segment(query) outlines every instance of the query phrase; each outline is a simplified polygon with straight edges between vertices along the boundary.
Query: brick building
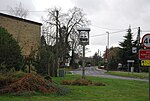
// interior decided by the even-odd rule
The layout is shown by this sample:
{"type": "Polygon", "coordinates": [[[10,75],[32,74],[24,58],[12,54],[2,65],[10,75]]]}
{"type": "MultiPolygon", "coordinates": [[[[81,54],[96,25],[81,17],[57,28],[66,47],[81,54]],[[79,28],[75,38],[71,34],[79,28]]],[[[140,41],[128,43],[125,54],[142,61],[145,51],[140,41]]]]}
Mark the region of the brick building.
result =
{"type": "Polygon", "coordinates": [[[37,51],[38,48],[40,44],[41,27],[42,24],[40,23],[28,20],[16,17],[1,13],[0,14],[0,26],[4,28],[16,39],[20,46],[22,50],[22,55],[27,56],[30,54],[31,50],[36,51],[37,51]]]}

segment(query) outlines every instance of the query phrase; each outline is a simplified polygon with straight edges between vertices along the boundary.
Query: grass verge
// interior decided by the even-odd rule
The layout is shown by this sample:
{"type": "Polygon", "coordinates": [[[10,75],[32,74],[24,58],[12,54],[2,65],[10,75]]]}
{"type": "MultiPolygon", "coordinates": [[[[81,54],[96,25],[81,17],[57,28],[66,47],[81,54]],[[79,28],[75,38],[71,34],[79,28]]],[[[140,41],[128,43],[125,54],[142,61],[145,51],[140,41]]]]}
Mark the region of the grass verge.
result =
{"type": "Polygon", "coordinates": [[[132,72],[134,73],[129,72],[115,71],[109,71],[107,74],[118,76],[128,77],[135,78],[148,79],[148,73],[138,73],[132,72]]]}
{"type": "MultiPolygon", "coordinates": [[[[86,77],[90,80],[97,82],[102,82],[106,84],[106,86],[65,86],[68,87],[73,91],[71,93],[64,96],[60,96],[53,94],[38,94],[30,96],[19,96],[5,95],[1,95],[0,100],[1,101],[148,101],[148,82],[139,81],[123,80],[117,79],[113,79],[94,77],[86,77]]],[[[56,77],[52,79],[58,84],[60,84],[62,80],[72,80],[76,79],[80,77],[79,75],[68,75],[64,78],[56,77]]]]}

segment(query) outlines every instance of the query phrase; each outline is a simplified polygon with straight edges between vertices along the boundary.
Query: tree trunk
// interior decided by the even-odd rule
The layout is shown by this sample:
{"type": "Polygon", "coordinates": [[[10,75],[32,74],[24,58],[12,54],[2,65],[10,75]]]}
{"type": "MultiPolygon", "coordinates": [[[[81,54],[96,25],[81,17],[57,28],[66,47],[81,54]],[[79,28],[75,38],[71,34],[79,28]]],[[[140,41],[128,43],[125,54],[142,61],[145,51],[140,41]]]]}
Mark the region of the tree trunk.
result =
{"type": "Polygon", "coordinates": [[[74,62],[74,49],[72,49],[72,52],[70,64],[73,68],[74,62]]]}
{"type": "Polygon", "coordinates": [[[47,66],[48,70],[47,68],[48,72],[48,76],[50,76],[50,62],[48,58],[48,65],[47,66]]]}

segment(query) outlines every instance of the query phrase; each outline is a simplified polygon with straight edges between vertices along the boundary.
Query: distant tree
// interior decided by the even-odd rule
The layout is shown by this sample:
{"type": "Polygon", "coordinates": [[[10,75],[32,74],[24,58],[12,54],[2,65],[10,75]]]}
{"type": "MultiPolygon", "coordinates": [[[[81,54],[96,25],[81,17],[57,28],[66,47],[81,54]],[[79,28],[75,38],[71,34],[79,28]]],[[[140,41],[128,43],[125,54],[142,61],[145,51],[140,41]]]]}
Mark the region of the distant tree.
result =
{"type": "Polygon", "coordinates": [[[125,38],[123,42],[120,42],[119,46],[120,44],[120,52],[119,50],[120,58],[120,62],[124,65],[128,64],[127,63],[127,60],[131,59],[130,60],[134,58],[134,55],[132,53],[133,41],[132,37],[131,28],[129,28],[127,32],[127,35],[123,37],[125,38]]]}
{"type": "Polygon", "coordinates": [[[97,67],[102,59],[100,55],[96,52],[93,57],[93,61],[94,65],[97,65],[97,67]]]}
{"type": "Polygon", "coordinates": [[[23,65],[23,58],[21,54],[21,50],[20,47],[17,42],[12,36],[12,35],[7,32],[4,28],[0,27],[0,66],[2,69],[2,66],[6,68],[4,69],[10,70],[11,68],[15,68],[15,70],[20,70],[23,65]]]}
{"type": "MultiPolygon", "coordinates": [[[[117,68],[119,61],[120,57],[119,59],[119,54],[118,53],[120,49],[118,48],[120,47],[111,47],[111,48],[107,50],[108,54],[107,56],[108,60],[108,68],[112,70],[118,69],[117,68]]],[[[106,57],[106,50],[103,55],[106,59],[105,55],[106,57]]]]}
{"type": "Polygon", "coordinates": [[[20,1],[19,5],[15,5],[17,6],[13,8],[11,7],[9,7],[9,13],[15,16],[22,18],[26,18],[28,14],[29,13],[27,9],[24,9],[21,2],[20,1]]]}
{"type": "Polygon", "coordinates": [[[109,68],[112,70],[116,70],[118,66],[119,60],[120,59],[119,56],[118,51],[119,53],[119,47],[111,47],[109,51],[108,57],[109,59],[108,69],[109,68]]]}

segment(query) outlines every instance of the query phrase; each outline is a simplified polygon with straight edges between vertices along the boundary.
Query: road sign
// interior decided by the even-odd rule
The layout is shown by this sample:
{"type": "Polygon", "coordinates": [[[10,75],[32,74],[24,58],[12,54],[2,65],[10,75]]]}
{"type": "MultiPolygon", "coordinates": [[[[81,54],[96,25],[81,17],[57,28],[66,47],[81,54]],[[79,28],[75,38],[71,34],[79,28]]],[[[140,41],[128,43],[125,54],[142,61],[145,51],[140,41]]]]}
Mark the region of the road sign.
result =
{"type": "Polygon", "coordinates": [[[127,62],[131,62],[132,63],[136,61],[132,60],[127,60],[127,62]]]}
{"type": "Polygon", "coordinates": [[[142,39],[142,43],[144,46],[149,48],[150,46],[150,34],[145,34],[142,39]]]}
{"type": "MultiPolygon", "coordinates": [[[[139,50],[139,58],[143,60],[141,60],[141,65],[148,65],[149,68],[150,66],[150,61],[149,63],[150,59],[150,50],[143,50],[140,52],[139,50]],[[144,57],[145,59],[148,61],[144,61],[144,57]]],[[[142,43],[146,48],[150,48],[150,34],[145,34],[142,39],[142,43]]],[[[149,69],[149,101],[150,101],[150,67],[149,69]]]]}
{"type": "Polygon", "coordinates": [[[137,53],[137,47],[132,47],[132,53],[137,53]]]}
{"type": "Polygon", "coordinates": [[[145,50],[141,49],[143,50],[139,50],[139,59],[142,60],[150,60],[150,50],[145,50]]]}
{"type": "Polygon", "coordinates": [[[148,66],[149,68],[150,64],[150,60],[141,60],[141,66],[147,67],[148,66]]]}

